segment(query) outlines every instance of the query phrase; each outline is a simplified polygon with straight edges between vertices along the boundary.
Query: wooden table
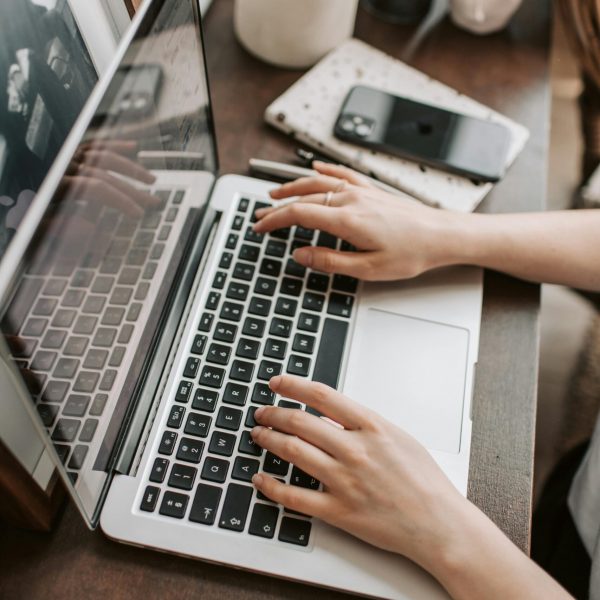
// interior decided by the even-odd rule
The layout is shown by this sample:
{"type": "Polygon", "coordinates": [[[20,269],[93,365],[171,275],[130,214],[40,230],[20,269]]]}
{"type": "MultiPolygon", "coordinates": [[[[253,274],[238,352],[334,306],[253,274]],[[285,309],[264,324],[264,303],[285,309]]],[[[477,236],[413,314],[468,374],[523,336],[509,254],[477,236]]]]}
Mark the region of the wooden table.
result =
{"type": "MultiPolygon", "coordinates": [[[[347,596],[231,569],[108,542],[100,532],[88,532],[72,505],[68,505],[53,534],[37,534],[19,531],[0,525],[0,598],[149,598],[300,599],[333,599],[347,596]]],[[[539,288],[495,273],[486,273],[480,357],[476,381],[469,498],[490,516],[525,553],[529,550],[534,433],[537,388],[539,288]]],[[[412,65],[526,125],[532,134],[528,145],[506,177],[485,201],[481,210],[491,212],[543,210],[545,202],[549,114],[549,9],[546,2],[526,2],[507,31],[488,37],[475,37],[443,22],[428,37],[415,56],[412,65]]],[[[206,42],[222,172],[245,173],[248,159],[253,156],[283,160],[292,159],[292,141],[263,125],[262,117],[265,107],[299,77],[301,73],[269,67],[249,56],[236,44],[231,27],[232,0],[217,0],[206,19],[206,42]]],[[[356,36],[399,58],[413,30],[381,23],[360,10],[356,36]]]]}

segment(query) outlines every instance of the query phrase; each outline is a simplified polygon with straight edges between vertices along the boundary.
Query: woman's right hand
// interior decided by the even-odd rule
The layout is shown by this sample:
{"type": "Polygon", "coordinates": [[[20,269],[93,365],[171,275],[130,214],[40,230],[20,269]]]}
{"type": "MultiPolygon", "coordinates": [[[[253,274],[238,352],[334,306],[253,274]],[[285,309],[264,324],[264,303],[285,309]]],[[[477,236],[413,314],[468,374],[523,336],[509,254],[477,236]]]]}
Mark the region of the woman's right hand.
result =
{"type": "Polygon", "coordinates": [[[357,248],[357,252],[342,251],[319,247],[306,247],[295,250],[293,257],[298,263],[316,270],[353,276],[365,280],[395,280],[413,277],[433,268],[458,263],[461,247],[461,228],[466,215],[431,208],[409,198],[391,194],[374,187],[358,173],[341,166],[315,162],[313,166],[319,172],[318,176],[299,179],[283,185],[271,193],[272,199],[277,200],[298,196],[298,200],[281,206],[257,211],[256,232],[267,232],[296,225],[325,231],[345,240],[357,248]],[[330,202],[326,202],[329,191],[330,202]]]}

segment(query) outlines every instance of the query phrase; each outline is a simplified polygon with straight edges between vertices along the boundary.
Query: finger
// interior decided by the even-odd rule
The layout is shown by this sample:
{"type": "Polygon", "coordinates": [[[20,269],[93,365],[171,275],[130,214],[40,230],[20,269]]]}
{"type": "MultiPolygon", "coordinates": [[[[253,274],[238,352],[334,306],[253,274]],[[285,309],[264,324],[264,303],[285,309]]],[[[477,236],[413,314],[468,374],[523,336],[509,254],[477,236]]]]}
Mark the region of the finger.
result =
{"type": "Polygon", "coordinates": [[[315,170],[321,174],[348,181],[350,183],[362,187],[374,187],[363,175],[349,168],[342,165],[337,165],[332,163],[328,163],[320,161],[314,161],[312,165],[315,170]]]}
{"type": "Polygon", "coordinates": [[[272,428],[284,433],[296,436],[333,456],[347,452],[347,444],[344,439],[343,431],[328,422],[302,410],[281,408],[272,406],[262,406],[254,414],[256,420],[260,425],[272,428]]]}
{"type": "Polygon", "coordinates": [[[251,432],[252,438],[259,446],[271,452],[285,461],[292,463],[302,470],[327,484],[336,471],[336,461],[329,455],[320,449],[297,437],[283,433],[261,426],[255,426],[251,432]]]}
{"type": "Polygon", "coordinates": [[[107,150],[102,150],[92,149],[85,152],[85,164],[114,171],[118,173],[132,178],[144,183],[151,184],[156,180],[156,177],[143,167],[127,157],[118,154],[107,150]]]}
{"type": "Polygon", "coordinates": [[[263,473],[259,473],[253,476],[252,481],[256,488],[273,501],[295,511],[322,519],[331,513],[335,501],[332,496],[324,492],[306,489],[295,486],[284,484],[272,477],[263,473]]]}
{"type": "Polygon", "coordinates": [[[288,398],[294,399],[311,407],[349,430],[360,430],[365,426],[367,419],[370,414],[369,410],[341,394],[332,388],[317,382],[313,382],[297,376],[287,375],[272,377],[268,385],[273,391],[288,398]]]}
{"type": "Polygon", "coordinates": [[[323,193],[329,191],[334,191],[338,190],[343,182],[338,178],[326,176],[315,176],[311,177],[305,177],[297,179],[291,182],[286,183],[270,192],[272,199],[281,199],[296,196],[303,196],[308,194],[323,193]]]}
{"type": "Polygon", "coordinates": [[[370,259],[371,252],[345,252],[322,247],[305,246],[294,251],[293,258],[298,263],[311,269],[327,273],[333,273],[355,277],[361,279],[369,279],[369,273],[371,264],[370,259]]]}
{"type": "Polygon", "coordinates": [[[296,225],[307,228],[323,230],[337,237],[348,239],[348,233],[347,228],[343,226],[339,208],[327,207],[320,204],[310,204],[295,202],[270,213],[254,224],[254,231],[259,232],[267,232],[296,225]]]}
{"type": "MultiPolygon", "coordinates": [[[[343,206],[351,200],[351,196],[346,193],[332,193],[329,199],[329,203],[327,203],[327,196],[331,191],[300,196],[292,202],[295,203],[315,204],[336,207],[343,206]]],[[[277,205],[256,210],[255,215],[259,220],[263,218],[267,215],[282,209],[287,205],[277,205]]]]}
{"type": "Polygon", "coordinates": [[[95,141],[85,142],[79,145],[78,151],[85,152],[89,150],[108,150],[127,156],[134,156],[139,147],[138,142],[131,140],[93,140],[95,141]]]}

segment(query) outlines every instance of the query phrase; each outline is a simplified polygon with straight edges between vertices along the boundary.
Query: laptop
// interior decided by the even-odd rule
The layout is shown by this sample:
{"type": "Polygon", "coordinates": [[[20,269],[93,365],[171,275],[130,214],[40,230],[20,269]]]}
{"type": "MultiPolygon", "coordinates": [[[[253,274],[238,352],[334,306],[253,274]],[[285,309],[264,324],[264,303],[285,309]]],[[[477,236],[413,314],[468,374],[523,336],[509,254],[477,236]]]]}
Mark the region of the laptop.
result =
{"type": "Polygon", "coordinates": [[[384,415],[420,440],[459,490],[466,494],[471,433],[471,398],[478,351],[482,293],[482,271],[470,268],[443,269],[408,282],[372,283],[306,270],[291,259],[294,248],[310,244],[354,250],[348,243],[323,232],[294,227],[259,236],[252,229],[255,208],[268,203],[272,182],[234,175],[218,176],[218,163],[197,0],[148,0],[136,17],[112,65],[95,89],[35,199],[31,202],[0,263],[1,353],[0,373],[6,400],[26,405],[49,454],[86,523],[114,540],[311,584],[381,598],[446,598],[439,584],[410,561],[372,547],[311,517],[287,511],[256,492],[251,483],[253,473],[264,470],[290,484],[319,490],[319,481],[254,444],[250,436],[255,408],[267,404],[306,409],[295,400],[274,395],[267,386],[271,375],[287,372],[329,384],[384,415]]]}

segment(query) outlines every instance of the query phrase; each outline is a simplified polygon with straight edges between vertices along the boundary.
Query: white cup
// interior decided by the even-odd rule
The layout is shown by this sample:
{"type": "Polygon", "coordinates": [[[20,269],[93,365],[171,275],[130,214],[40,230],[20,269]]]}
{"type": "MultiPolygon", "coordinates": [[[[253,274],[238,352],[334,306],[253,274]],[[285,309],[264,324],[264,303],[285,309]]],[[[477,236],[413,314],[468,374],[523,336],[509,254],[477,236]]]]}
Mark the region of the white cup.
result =
{"type": "Polygon", "coordinates": [[[474,33],[481,34],[487,34],[501,30],[506,26],[520,5],[523,0],[451,0],[450,4],[452,21],[457,25],[474,33]]]}
{"type": "Polygon", "coordinates": [[[280,66],[292,68],[305,68],[314,64],[330,51],[352,36],[359,0],[236,0],[234,10],[234,26],[238,39],[247,50],[262,60],[280,66]]]}

